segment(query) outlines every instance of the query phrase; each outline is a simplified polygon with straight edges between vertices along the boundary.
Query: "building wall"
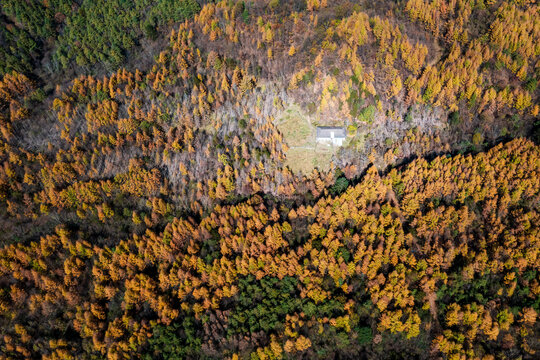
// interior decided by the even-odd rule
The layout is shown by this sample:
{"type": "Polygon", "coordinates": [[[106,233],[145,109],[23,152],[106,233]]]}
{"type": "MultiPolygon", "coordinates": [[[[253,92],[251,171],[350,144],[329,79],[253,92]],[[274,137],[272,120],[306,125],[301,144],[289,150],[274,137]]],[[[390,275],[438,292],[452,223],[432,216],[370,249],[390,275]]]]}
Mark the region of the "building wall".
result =
{"type": "Polygon", "coordinates": [[[343,146],[343,138],[318,138],[316,139],[317,143],[338,146],[343,146]]]}

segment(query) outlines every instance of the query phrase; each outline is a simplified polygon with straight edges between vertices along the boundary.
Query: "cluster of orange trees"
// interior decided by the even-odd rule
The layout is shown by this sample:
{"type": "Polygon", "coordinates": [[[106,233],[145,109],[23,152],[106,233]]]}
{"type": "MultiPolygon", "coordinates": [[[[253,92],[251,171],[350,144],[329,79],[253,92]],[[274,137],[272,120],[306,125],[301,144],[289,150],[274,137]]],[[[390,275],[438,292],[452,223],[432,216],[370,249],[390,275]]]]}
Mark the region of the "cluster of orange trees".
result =
{"type": "MultiPolygon", "coordinates": [[[[249,58],[253,68],[265,78],[284,80],[291,99],[302,104],[325,123],[344,122],[346,126],[372,128],[373,122],[391,119],[397,127],[407,127],[402,123],[413,109],[434,107],[440,111],[436,116],[443,118],[440,124],[466,132],[462,137],[475,144],[482,143],[483,136],[472,137],[479,131],[491,139],[511,133],[514,137],[528,131],[539,113],[537,84],[539,79],[540,41],[538,5],[528,1],[452,1],[412,0],[396,4],[357,6],[347,1],[330,4],[320,1],[306,2],[306,7],[285,2],[269,2],[266,7],[241,1],[233,3],[224,1],[205,4],[191,27],[194,32],[203,34],[202,39],[195,35],[197,45],[219,50],[224,56],[249,58]],[[383,14],[378,7],[387,9],[383,14]]],[[[423,148],[421,143],[409,143],[385,147],[380,156],[386,151],[392,152],[384,159],[399,158],[411,147],[421,148],[420,152],[445,151],[444,140],[440,147],[423,148]]],[[[353,142],[363,144],[365,140],[357,136],[353,142]]],[[[404,132],[396,135],[403,138],[404,132]]]]}
{"type": "MultiPolygon", "coordinates": [[[[218,206],[202,218],[176,217],[161,231],[152,230],[120,240],[98,241],[99,237],[62,224],[52,233],[30,243],[5,246],[0,252],[0,271],[3,338],[0,345],[6,357],[78,358],[82,354],[122,359],[146,354],[158,356],[169,348],[173,357],[200,354],[218,357],[282,358],[290,356],[325,357],[336,352],[350,356],[366,351],[383,352],[377,344],[390,342],[383,351],[426,351],[452,358],[497,358],[512,352],[531,358],[539,350],[537,317],[540,291],[538,264],[540,231],[538,209],[540,148],[527,140],[516,140],[475,156],[439,157],[430,162],[421,159],[381,177],[372,167],[361,181],[337,196],[324,196],[310,206],[255,197],[236,205],[218,206]],[[339,340],[342,348],[332,346],[339,340]]],[[[167,214],[167,206],[153,201],[154,211],[160,216],[167,214]]],[[[128,175],[142,180],[149,175],[134,167],[128,175]]],[[[112,193],[127,194],[131,189],[113,188],[112,193]]]]}

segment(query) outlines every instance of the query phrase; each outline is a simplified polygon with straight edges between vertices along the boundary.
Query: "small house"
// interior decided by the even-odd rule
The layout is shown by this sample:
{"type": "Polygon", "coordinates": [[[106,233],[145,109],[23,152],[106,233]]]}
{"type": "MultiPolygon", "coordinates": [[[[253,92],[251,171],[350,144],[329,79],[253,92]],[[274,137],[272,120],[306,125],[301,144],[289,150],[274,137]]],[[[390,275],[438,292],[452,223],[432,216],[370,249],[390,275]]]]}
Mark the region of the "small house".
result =
{"type": "Polygon", "coordinates": [[[344,141],[346,137],[346,132],[345,128],[341,127],[326,127],[320,126],[322,127],[317,127],[316,142],[331,145],[338,146],[342,146],[344,141]]]}

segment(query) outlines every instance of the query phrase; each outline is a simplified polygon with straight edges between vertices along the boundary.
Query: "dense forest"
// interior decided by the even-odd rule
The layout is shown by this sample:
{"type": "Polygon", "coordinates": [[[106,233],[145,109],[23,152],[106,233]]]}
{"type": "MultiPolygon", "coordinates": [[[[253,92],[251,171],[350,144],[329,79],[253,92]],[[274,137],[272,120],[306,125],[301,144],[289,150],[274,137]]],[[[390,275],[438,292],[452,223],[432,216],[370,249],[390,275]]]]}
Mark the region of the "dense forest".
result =
{"type": "Polygon", "coordinates": [[[540,89],[540,5],[531,0],[244,0],[1,0],[0,11],[0,359],[482,359],[537,359],[540,353],[540,89]],[[315,134],[320,127],[345,128],[344,146],[321,145],[315,134]]]}

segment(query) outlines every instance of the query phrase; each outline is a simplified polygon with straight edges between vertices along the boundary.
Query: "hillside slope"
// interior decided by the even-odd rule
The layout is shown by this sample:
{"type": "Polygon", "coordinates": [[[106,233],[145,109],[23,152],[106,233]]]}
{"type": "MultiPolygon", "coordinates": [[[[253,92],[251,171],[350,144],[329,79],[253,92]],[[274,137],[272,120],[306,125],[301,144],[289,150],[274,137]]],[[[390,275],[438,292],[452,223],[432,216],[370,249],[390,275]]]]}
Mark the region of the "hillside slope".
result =
{"type": "Polygon", "coordinates": [[[540,109],[540,24],[539,5],[532,1],[424,0],[390,1],[261,0],[253,1],[138,0],[88,1],[49,0],[32,2],[5,0],[0,9],[0,359],[133,359],[224,359],[351,358],[535,359],[540,350],[539,303],[540,109]],[[343,127],[347,135],[342,147],[319,144],[314,137],[319,126],[343,127]]]}

